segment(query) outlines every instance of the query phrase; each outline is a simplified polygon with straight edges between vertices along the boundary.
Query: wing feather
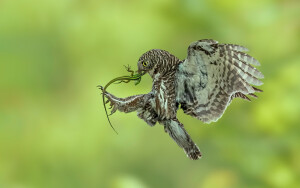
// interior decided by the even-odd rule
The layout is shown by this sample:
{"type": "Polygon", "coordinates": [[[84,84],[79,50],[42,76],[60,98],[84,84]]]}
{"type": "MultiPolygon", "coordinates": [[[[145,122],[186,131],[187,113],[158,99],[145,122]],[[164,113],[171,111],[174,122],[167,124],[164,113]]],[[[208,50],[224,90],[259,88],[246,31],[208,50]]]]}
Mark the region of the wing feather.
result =
{"type": "Polygon", "coordinates": [[[246,72],[257,78],[261,78],[260,79],[264,78],[263,74],[255,68],[252,66],[241,60],[232,59],[234,60],[233,61],[234,66],[239,68],[245,72],[246,72]]]}
{"type": "Polygon", "coordinates": [[[253,65],[260,66],[260,64],[256,59],[249,55],[243,52],[238,52],[234,51],[233,54],[234,54],[234,58],[238,60],[240,60],[253,65]]]}
{"type": "Polygon", "coordinates": [[[251,101],[246,95],[256,96],[255,93],[262,91],[250,85],[259,86],[263,84],[260,79],[264,77],[262,73],[251,65],[255,65],[259,66],[260,64],[256,59],[243,52],[249,50],[245,47],[233,44],[220,44],[216,41],[211,39],[205,39],[194,42],[188,47],[188,55],[184,62],[179,65],[177,76],[177,95],[176,99],[180,104],[185,113],[197,118],[206,123],[218,120],[222,115],[232,99],[238,97],[251,101]]]}
{"type": "Polygon", "coordinates": [[[234,44],[220,44],[220,46],[224,46],[230,50],[236,51],[239,52],[245,52],[250,51],[248,49],[242,46],[234,44]]]}

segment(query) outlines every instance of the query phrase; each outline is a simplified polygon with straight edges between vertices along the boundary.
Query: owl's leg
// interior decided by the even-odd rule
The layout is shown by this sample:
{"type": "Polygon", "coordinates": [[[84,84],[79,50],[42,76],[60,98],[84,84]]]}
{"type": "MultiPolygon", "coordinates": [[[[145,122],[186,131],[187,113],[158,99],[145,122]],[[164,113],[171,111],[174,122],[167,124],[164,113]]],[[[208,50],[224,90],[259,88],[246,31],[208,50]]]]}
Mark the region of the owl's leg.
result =
{"type": "Polygon", "coordinates": [[[132,96],[125,98],[119,98],[107,92],[103,93],[108,100],[107,103],[110,102],[110,105],[112,109],[111,114],[111,115],[117,111],[117,110],[127,113],[135,111],[139,108],[141,108],[144,106],[151,96],[151,94],[144,94],[132,96]]]}
{"type": "Polygon", "coordinates": [[[169,134],[172,139],[182,148],[183,148],[188,157],[193,160],[197,160],[197,159],[201,158],[201,154],[199,149],[195,143],[192,140],[189,135],[186,131],[181,123],[175,118],[176,119],[166,120],[165,120],[159,123],[165,124],[164,125],[165,131],[169,134]]]}

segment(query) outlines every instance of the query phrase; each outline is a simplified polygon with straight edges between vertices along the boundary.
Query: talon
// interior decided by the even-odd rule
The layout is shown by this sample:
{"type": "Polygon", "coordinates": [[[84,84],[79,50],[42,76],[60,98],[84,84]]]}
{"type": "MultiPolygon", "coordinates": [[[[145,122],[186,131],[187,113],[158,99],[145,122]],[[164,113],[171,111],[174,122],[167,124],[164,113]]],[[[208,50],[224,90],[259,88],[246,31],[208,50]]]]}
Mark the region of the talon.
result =
{"type": "Polygon", "coordinates": [[[116,112],[117,108],[118,109],[116,105],[115,105],[113,109],[112,110],[110,115],[111,115],[116,112]]]}
{"type": "Polygon", "coordinates": [[[97,86],[95,87],[97,87],[103,91],[104,87],[103,89],[103,86],[99,85],[97,86]]]}
{"type": "Polygon", "coordinates": [[[106,104],[110,102],[108,99],[105,103],[106,104]]]}

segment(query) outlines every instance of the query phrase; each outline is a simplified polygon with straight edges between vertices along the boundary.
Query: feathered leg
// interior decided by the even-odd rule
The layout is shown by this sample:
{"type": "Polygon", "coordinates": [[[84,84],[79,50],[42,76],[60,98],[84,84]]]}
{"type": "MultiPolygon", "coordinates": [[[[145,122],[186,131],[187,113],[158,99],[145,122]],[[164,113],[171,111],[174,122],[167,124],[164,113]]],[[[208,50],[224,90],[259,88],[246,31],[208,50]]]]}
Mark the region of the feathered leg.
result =
{"type": "Polygon", "coordinates": [[[176,119],[173,119],[169,120],[165,120],[161,122],[164,126],[165,130],[176,143],[182,148],[183,148],[188,157],[193,160],[197,160],[197,159],[201,158],[201,154],[199,149],[195,143],[192,140],[186,131],[181,123],[176,119]]]}
{"type": "Polygon", "coordinates": [[[110,102],[110,105],[112,109],[111,114],[115,113],[117,110],[127,113],[135,111],[138,109],[143,107],[148,101],[152,96],[152,93],[146,94],[137,95],[124,98],[119,98],[107,92],[104,93],[105,97],[109,100],[106,103],[110,102]]]}

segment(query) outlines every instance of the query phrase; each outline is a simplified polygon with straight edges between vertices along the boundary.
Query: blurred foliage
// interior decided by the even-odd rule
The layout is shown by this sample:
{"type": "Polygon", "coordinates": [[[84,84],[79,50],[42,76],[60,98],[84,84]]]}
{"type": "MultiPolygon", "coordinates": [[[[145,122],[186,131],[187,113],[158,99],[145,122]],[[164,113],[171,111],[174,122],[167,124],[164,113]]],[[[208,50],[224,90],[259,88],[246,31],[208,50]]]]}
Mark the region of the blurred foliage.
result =
{"type": "MultiPolygon", "coordinates": [[[[114,188],[165,187],[300,187],[300,139],[299,135],[300,87],[300,2],[296,0],[207,0],[203,1],[189,0],[148,0],[144,1],[132,0],[41,0],[1,0],[0,6],[0,187],[6,188],[67,187],[110,187],[114,188]],[[197,161],[190,161],[181,149],[165,134],[161,125],[149,127],[133,113],[129,114],[116,113],[111,119],[119,133],[118,137],[109,126],[102,106],[100,92],[95,85],[107,83],[111,79],[128,73],[122,66],[130,63],[135,70],[137,61],[141,54],[153,47],[167,50],[184,60],[188,46],[192,41],[210,37],[223,43],[234,43],[243,45],[251,49],[250,54],[259,60],[262,65],[259,69],[265,74],[263,90],[258,99],[250,103],[239,99],[234,100],[219,122],[208,125],[185,115],[179,110],[179,117],[204,155],[202,159],[197,161]]],[[[133,83],[110,86],[109,91],[120,97],[141,93],[147,93],[151,88],[151,78],[145,75],[142,81],[137,87],[133,83]]]]}

